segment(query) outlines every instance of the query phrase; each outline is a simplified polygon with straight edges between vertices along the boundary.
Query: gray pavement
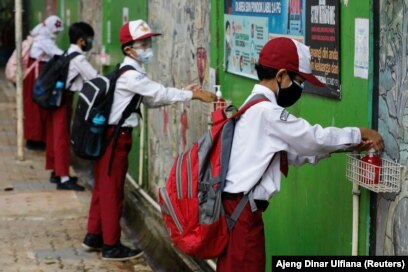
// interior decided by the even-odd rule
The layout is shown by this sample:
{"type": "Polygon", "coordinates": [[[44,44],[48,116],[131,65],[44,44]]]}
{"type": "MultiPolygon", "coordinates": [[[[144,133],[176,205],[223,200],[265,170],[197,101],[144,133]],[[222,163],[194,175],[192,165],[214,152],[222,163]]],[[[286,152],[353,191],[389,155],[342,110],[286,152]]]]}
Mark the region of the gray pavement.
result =
{"type": "MultiPolygon", "coordinates": [[[[55,185],[49,182],[49,171],[44,170],[45,151],[33,151],[25,149],[25,161],[17,161],[16,126],[16,115],[15,90],[14,86],[4,79],[4,71],[0,68],[0,272],[35,272],[72,271],[107,272],[136,271],[147,272],[152,271],[143,257],[135,260],[124,262],[108,262],[100,259],[100,253],[89,253],[83,250],[80,245],[85,234],[89,201],[91,193],[88,189],[84,192],[62,191],[56,190],[55,185]]],[[[130,245],[124,236],[123,243],[130,245]]],[[[79,174],[79,183],[83,182],[79,174]]],[[[76,174],[72,169],[71,174],[76,174]]]]}

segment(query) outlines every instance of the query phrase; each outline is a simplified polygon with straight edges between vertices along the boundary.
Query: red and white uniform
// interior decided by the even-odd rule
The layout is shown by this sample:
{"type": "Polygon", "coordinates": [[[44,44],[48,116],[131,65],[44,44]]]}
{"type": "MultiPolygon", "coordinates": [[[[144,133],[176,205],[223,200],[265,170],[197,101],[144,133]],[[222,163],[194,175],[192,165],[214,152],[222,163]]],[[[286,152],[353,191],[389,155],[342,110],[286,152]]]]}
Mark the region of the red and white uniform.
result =
{"type": "MultiPolygon", "coordinates": [[[[119,134],[116,149],[112,161],[111,174],[108,174],[110,156],[112,151],[112,140],[103,156],[94,163],[94,171],[95,182],[92,194],[92,199],[89,213],[88,224],[88,233],[95,234],[102,234],[103,238],[104,244],[113,246],[119,243],[121,230],[120,225],[120,220],[122,209],[125,177],[128,169],[128,156],[132,143],[132,128],[138,126],[140,121],[137,113],[132,113],[130,117],[126,119],[119,134]]],[[[144,70],[136,60],[126,56],[121,66],[128,65],[132,66],[137,70],[131,70],[126,72],[118,79],[115,92],[114,101],[111,112],[109,122],[111,126],[108,132],[110,134],[114,130],[114,126],[117,125],[122,113],[134,95],[139,94],[143,96],[143,102],[146,107],[156,107],[170,104],[181,101],[190,101],[192,98],[192,92],[164,86],[148,78],[144,70]]]]}
{"type": "Polygon", "coordinates": [[[63,51],[57,47],[54,37],[54,32],[62,31],[62,24],[60,19],[56,16],[50,16],[43,22],[39,24],[32,30],[30,34],[33,38],[33,43],[29,52],[29,56],[28,67],[30,67],[35,61],[40,60],[38,69],[32,69],[30,73],[25,78],[23,84],[23,100],[24,122],[24,139],[31,141],[45,142],[46,137],[45,126],[47,111],[38,106],[32,99],[32,90],[34,86],[34,83],[45,62],[46,62],[55,55],[59,55],[63,53],[63,51]]]}
{"type": "Polygon", "coordinates": [[[69,54],[73,52],[77,52],[82,53],[70,61],[69,70],[66,85],[69,90],[65,93],[60,107],[49,111],[46,125],[47,125],[46,165],[46,170],[54,170],[56,176],[69,176],[70,158],[70,125],[72,113],[72,103],[73,93],[69,91],[80,91],[84,81],[89,80],[97,76],[97,72],[86,59],[86,58],[81,48],[74,44],[71,44],[67,52],[69,54]]]}
{"type": "MultiPolygon", "coordinates": [[[[312,125],[302,118],[298,118],[290,114],[283,108],[277,105],[275,94],[264,86],[256,84],[248,100],[254,94],[264,94],[271,102],[262,102],[253,106],[242,115],[236,126],[234,136],[225,190],[223,191],[233,194],[247,193],[254,187],[254,200],[267,201],[273,195],[279,192],[281,179],[280,162],[280,151],[286,151],[289,164],[297,166],[306,163],[316,163],[321,159],[329,157],[331,152],[348,148],[361,142],[360,129],[353,127],[342,128],[330,127],[324,128],[319,125],[312,125]],[[275,158],[271,161],[275,154],[275,158]]],[[[218,258],[217,271],[221,272],[228,271],[264,271],[265,261],[265,243],[261,211],[252,212],[248,203],[234,227],[230,236],[230,242],[224,254],[218,258]]],[[[224,199],[224,206],[226,214],[230,215],[238,204],[240,197],[236,199],[224,199]]]]}

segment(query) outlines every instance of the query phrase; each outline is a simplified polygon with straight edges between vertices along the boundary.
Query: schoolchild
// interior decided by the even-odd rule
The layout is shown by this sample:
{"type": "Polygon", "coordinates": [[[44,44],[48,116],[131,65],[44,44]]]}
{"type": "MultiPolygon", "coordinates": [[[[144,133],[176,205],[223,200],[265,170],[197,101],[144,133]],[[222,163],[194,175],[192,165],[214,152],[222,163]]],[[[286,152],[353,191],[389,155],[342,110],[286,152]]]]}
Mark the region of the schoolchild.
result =
{"type": "Polygon", "coordinates": [[[94,34],[94,30],[88,23],[82,22],[78,22],[71,25],[69,29],[69,34],[70,46],[67,51],[67,55],[76,52],[81,53],[70,61],[67,79],[65,84],[66,88],[61,106],[55,109],[49,111],[48,117],[46,122],[47,130],[46,161],[45,169],[52,171],[50,181],[56,183],[57,190],[72,190],[83,191],[84,187],[76,183],[78,178],[70,176],[70,163],[71,159],[70,152],[70,125],[72,113],[73,92],[81,90],[83,85],[84,81],[89,80],[97,76],[97,72],[86,59],[85,52],[91,51],[94,34]]]}
{"type": "MultiPolygon", "coordinates": [[[[140,121],[140,117],[135,111],[125,121],[121,128],[116,146],[110,174],[109,173],[109,163],[112,151],[112,140],[104,154],[94,165],[94,175],[95,181],[89,213],[87,232],[82,245],[89,250],[102,250],[102,260],[125,260],[138,257],[143,253],[141,249],[132,249],[120,243],[121,231],[120,220],[123,206],[125,177],[128,167],[128,156],[132,143],[132,128],[137,127],[140,121]]],[[[109,122],[110,126],[107,133],[111,134],[118,122],[122,113],[135,94],[143,96],[142,103],[147,107],[156,107],[196,99],[205,102],[213,102],[216,98],[213,93],[201,90],[197,85],[189,85],[183,90],[171,87],[167,87],[150,79],[142,66],[153,59],[152,38],[161,34],[153,32],[147,23],[142,20],[135,20],[123,25],[119,33],[122,50],[125,56],[121,66],[128,65],[132,66],[135,70],[130,70],[121,75],[117,81],[113,103],[109,122]]]]}
{"type": "Polygon", "coordinates": [[[262,212],[267,208],[269,199],[280,190],[281,173],[287,174],[287,164],[298,166],[307,163],[316,163],[322,159],[329,157],[330,153],[341,150],[374,148],[381,151],[384,147],[383,140],[380,134],[370,128],[347,127],[343,128],[331,127],[324,128],[318,124],[312,125],[305,120],[289,113],[285,108],[294,104],[301,96],[303,89],[303,84],[306,80],[317,86],[324,86],[312,73],[310,66],[311,57],[309,47],[295,40],[281,37],[273,39],[266,43],[260,53],[259,61],[256,67],[259,83],[254,86],[248,98],[258,95],[264,95],[269,101],[259,103],[252,107],[242,116],[236,125],[227,177],[223,203],[226,214],[230,215],[238,204],[243,195],[252,191],[258,210],[253,213],[248,202],[231,232],[229,243],[227,248],[217,261],[217,271],[222,272],[240,271],[247,272],[261,272],[265,270],[265,242],[262,212]]]}
{"type": "Polygon", "coordinates": [[[32,91],[35,81],[45,62],[49,61],[54,55],[60,55],[64,52],[56,45],[56,39],[58,35],[63,29],[63,25],[62,21],[58,16],[53,15],[48,17],[34,28],[30,33],[33,39],[33,42],[29,52],[29,58],[27,67],[33,67],[23,81],[23,108],[24,116],[23,120],[24,132],[24,138],[26,141],[26,147],[29,149],[44,149],[46,140],[46,130],[45,126],[47,111],[43,109],[32,100],[32,91]]]}

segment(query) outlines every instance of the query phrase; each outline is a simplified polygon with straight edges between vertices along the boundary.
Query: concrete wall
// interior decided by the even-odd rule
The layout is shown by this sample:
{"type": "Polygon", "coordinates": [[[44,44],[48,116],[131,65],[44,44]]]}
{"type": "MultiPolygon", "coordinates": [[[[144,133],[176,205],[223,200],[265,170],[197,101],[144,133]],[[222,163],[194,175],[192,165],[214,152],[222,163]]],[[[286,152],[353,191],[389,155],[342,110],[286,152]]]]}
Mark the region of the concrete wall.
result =
{"type": "MultiPolygon", "coordinates": [[[[408,30],[408,1],[404,0],[387,1],[379,0],[377,21],[379,25],[378,64],[378,77],[379,107],[378,124],[380,132],[384,135],[386,148],[384,154],[388,159],[397,161],[406,166],[408,162],[408,107],[407,103],[408,99],[407,54],[407,43],[406,34],[408,30]]],[[[408,203],[407,180],[405,179],[402,184],[400,194],[379,194],[376,205],[378,210],[376,224],[377,229],[376,236],[376,255],[408,255],[408,231],[406,227],[408,223],[408,203]]]]}
{"type": "MultiPolygon", "coordinates": [[[[148,21],[153,29],[164,34],[156,39],[154,46],[156,61],[147,67],[150,77],[168,86],[173,86],[181,88],[191,83],[201,84],[198,73],[197,60],[197,49],[201,47],[208,53],[204,63],[204,71],[202,81],[203,88],[208,89],[208,74],[210,50],[210,24],[209,20],[210,12],[210,1],[196,0],[157,0],[148,2],[148,21]]],[[[157,197],[157,187],[163,185],[176,154],[184,150],[200,137],[207,127],[212,105],[194,101],[186,103],[180,103],[155,110],[151,109],[148,112],[148,156],[149,190],[153,196],[157,197]]]]}

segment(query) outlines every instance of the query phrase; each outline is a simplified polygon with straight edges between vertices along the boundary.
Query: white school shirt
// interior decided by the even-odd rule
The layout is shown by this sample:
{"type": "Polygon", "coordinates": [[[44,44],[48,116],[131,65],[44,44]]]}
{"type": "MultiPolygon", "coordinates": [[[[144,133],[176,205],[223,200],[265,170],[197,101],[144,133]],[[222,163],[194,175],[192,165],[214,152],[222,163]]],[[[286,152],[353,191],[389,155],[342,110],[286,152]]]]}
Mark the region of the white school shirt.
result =
{"type": "Polygon", "coordinates": [[[41,61],[48,61],[55,55],[59,55],[63,54],[63,50],[62,50],[56,45],[56,41],[51,38],[51,37],[52,36],[39,34],[40,35],[33,36],[33,43],[30,49],[29,55],[31,58],[38,59],[41,57],[41,61]]]}
{"type": "Polygon", "coordinates": [[[271,90],[257,83],[248,99],[255,94],[264,94],[270,101],[258,103],[247,110],[241,117],[237,123],[235,130],[225,191],[231,193],[247,193],[254,187],[254,199],[267,200],[274,194],[279,192],[281,176],[280,167],[280,151],[287,151],[288,157],[288,163],[297,166],[306,163],[316,164],[321,159],[329,157],[331,152],[348,148],[361,142],[360,129],[353,127],[340,128],[332,127],[323,128],[319,125],[312,125],[302,118],[298,118],[290,114],[283,108],[278,105],[274,94],[271,90]],[[270,162],[276,152],[276,156],[270,165],[270,162]]]}
{"type": "MultiPolygon", "coordinates": [[[[149,79],[145,71],[137,61],[131,58],[126,56],[120,66],[131,65],[136,69],[127,71],[117,80],[113,103],[109,120],[109,124],[113,125],[117,125],[123,112],[126,107],[130,102],[135,93],[144,97],[142,101],[145,106],[150,108],[173,104],[177,102],[190,101],[192,98],[192,92],[171,87],[166,87],[159,83],[149,79]]],[[[125,121],[122,127],[136,127],[139,123],[139,115],[136,113],[132,113],[125,121]]]]}
{"type": "Polygon", "coordinates": [[[75,44],[71,44],[67,52],[69,54],[73,52],[79,52],[81,55],[76,56],[71,60],[69,65],[69,69],[66,86],[72,91],[79,91],[83,88],[83,83],[96,77],[98,73],[96,69],[88,62],[82,50],[79,46],[75,44]]]}

